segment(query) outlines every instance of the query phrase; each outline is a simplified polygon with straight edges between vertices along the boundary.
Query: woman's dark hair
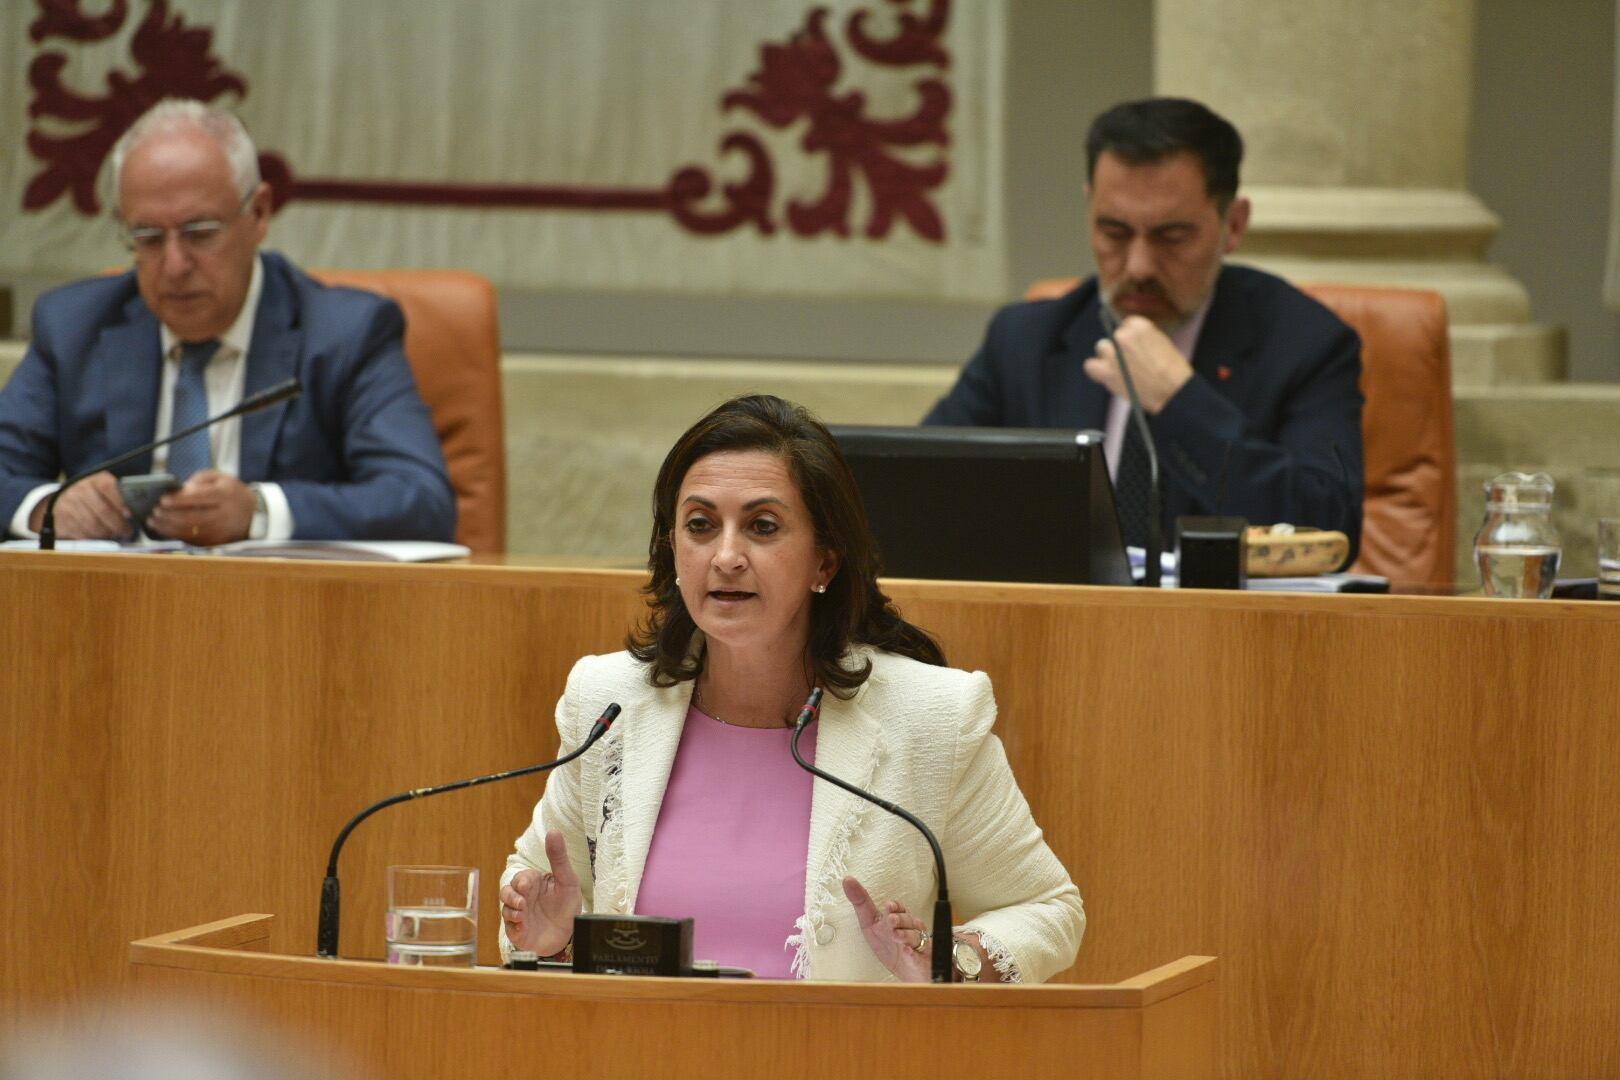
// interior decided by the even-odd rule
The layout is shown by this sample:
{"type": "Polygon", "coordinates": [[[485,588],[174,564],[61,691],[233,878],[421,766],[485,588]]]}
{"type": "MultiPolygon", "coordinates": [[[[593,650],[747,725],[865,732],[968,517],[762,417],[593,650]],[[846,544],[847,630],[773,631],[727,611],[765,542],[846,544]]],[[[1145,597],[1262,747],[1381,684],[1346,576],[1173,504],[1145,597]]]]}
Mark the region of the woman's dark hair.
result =
{"type": "Polygon", "coordinates": [[[869,645],[934,665],[945,665],[943,650],[927,633],[905,621],[877,584],[881,561],[857,485],[830,432],[802,407],[770,395],[748,395],[728,400],[698,421],[672,447],[660,468],[653,494],[653,525],[649,546],[649,610],[645,623],[629,635],[625,645],[636,658],[653,666],[653,683],[666,686],[697,677],[703,660],[689,654],[695,625],[676,584],[673,539],[678,494],[686,473],[699,460],[715,452],[762,450],[784,461],[813,520],[817,544],[839,555],[840,564],[825,593],[813,595],[808,651],[816,684],[846,697],[870,675],[870,661],[854,670],[842,665],[850,645],[869,645]]]}

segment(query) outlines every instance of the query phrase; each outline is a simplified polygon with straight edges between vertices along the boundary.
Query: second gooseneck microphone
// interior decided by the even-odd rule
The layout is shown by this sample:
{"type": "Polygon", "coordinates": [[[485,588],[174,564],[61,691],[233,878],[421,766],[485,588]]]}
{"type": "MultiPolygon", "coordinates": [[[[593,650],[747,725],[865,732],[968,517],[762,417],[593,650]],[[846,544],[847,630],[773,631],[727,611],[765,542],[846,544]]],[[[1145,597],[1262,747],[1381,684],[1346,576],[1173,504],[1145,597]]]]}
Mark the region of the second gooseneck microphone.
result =
{"type": "Polygon", "coordinates": [[[801,768],[822,779],[905,820],[921,832],[930,846],[934,860],[938,884],[932,929],[931,982],[948,983],[953,982],[953,930],[945,863],[940,845],[931,830],[913,814],[892,802],[882,799],[818,768],[806,761],[799,750],[799,739],[806,727],[818,714],[823,691],[817,686],[811,692],[796,721],[790,747],[794,758],[801,768]]]}
{"type": "Polygon", "coordinates": [[[378,801],[353,817],[338,835],[332,849],[323,885],[318,918],[317,953],[320,957],[334,959],[338,956],[341,890],[337,871],[339,856],[345,841],[357,825],[376,812],[390,805],[451,791],[519,777],[552,769],[572,761],[582,755],[608,731],[622,710],[616,702],[605,708],[580,746],[557,760],[499,773],[447,783],[439,786],[413,789],[378,801]]]}
{"type": "Polygon", "coordinates": [[[1148,457],[1150,484],[1146,533],[1144,538],[1145,558],[1143,586],[1154,588],[1161,586],[1162,531],[1160,497],[1160,466],[1153,437],[1137,392],[1126,355],[1115,336],[1117,325],[1115,317],[1106,301],[1100,300],[1099,311],[1106,339],[1113,346],[1129,401],[1132,422],[1136,427],[1148,457]]]}

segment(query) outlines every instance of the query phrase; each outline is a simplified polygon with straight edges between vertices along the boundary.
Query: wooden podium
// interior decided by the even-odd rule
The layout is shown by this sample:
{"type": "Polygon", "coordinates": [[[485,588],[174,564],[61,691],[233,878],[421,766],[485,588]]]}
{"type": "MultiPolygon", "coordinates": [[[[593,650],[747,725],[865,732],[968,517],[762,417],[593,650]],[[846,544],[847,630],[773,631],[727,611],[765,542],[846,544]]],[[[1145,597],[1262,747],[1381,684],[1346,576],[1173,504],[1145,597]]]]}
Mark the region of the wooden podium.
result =
{"type": "Polygon", "coordinates": [[[564,1075],[576,1080],[653,1076],[669,1078],[880,1076],[894,1078],[957,1076],[1100,1078],[1211,1078],[1215,1076],[1215,959],[1190,956],[1115,985],[947,986],[616,977],[524,972],[401,968],[373,962],[269,954],[271,916],[251,914],[134,942],[130,949],[131,977],[137,991],[170,994],[229,1008],[316,1040],[336,1071],[344,1061],[391,1080],[564,1075]]]}
{"type": "MultiPolygon", "coordinates": [[[[1612,884],[1620,874],[1620,692],[1620,604],[1386,596],[1334,596],[897,581],[885,585],[908,618],[939,636],[953,665],[990,673],[1001,712],[995,727],[1038,823],[1083,894],[1089,921],[1078,962],[1058,982],[1108,985],[1187,953],[1219,956],[1218,1072],[1224,1079],[1620,1076],[1620,943],[1612,884]]],[[[0,882],[10,907],[0,931],[0,1024],[63,1004],[92,1003],[124,982],[129,941],[250,911],[274,911],[270,953],[312,950],[322,872],[335,834],[357,809],[392,792],[547,760],[558,752],[551,710],[577,657],[616,649],[642,610],[644,573],[484,565],[395,565],[0,551],[0,882]]],[[[497,877],[544,784],[532,778],[400,806],[365,823],[344,850],[343,942],[359,956],[382,956],[384,870],[396,863],[465,864],[497,877]]],[[[496,895],[486,888],[479,921],[496,925],[496,895]]]]}

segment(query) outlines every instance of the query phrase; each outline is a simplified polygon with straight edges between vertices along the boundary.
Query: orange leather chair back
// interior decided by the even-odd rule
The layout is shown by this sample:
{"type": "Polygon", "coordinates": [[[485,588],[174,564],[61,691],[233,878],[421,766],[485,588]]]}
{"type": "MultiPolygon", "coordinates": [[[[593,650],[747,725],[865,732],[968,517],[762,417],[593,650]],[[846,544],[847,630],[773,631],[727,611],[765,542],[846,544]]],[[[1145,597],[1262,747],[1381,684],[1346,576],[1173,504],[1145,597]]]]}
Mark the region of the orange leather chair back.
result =
{"type": "Polygon", "coordinates": [[[1025,290],[1024,299],[1030,301],[1060,298],[1078,286],[1083,279],[1075,276],[1038,279],[1025,290]]]}
{"type": "Polygon", "coordinates": [[[1443,298],[1433,291],[1384,287],[1313,284],[1300,286],[1356,330],[1362,342],[1363,425],[1366,487],[1361,548],[1354,570],[1386,576],[1394,582],[1450,588],[1455,581],[1456,465],[1447,313],[1443,298]]]}
{"type": "MultiPolygon", "coordinates": [[[[1431,291],[1380,287],[1317,284],[1300,286],[1357,331],[1363,345],[1361,387],[1366,399],[1363,414],[1365,477],[1364,514],[1360,553],[1352,570],[1385,576],[1398,583],[1450,588],[1455,582],[1456,466],[1447,317],[1443,297],[1431,291]]],[[[1036,280],[1024,294],[1027,300],[1061,297],[1079,284],[1079,277],[1036,280]]]]}
{"type": "Polygon", "coordinates": [[[492,283],[478,274],[455,270],[318,270],[311,275],[326,283],[363,289],[389,297],[402,307],[406,321],[405,350],[420,391],[430,410],[445,456],[458,507],[457,541],[477,553],[500,553],[506,550],[506,475],[497,298],[492,283]]]}

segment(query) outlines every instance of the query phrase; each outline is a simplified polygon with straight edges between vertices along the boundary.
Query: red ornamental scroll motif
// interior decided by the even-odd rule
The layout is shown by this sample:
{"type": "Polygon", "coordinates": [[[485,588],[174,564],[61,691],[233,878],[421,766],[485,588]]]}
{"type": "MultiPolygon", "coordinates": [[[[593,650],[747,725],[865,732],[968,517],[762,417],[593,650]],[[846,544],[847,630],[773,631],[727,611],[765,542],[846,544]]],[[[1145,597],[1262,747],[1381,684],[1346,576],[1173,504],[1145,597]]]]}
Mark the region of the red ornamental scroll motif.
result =
{"type": "MultiPolygon", "coordinates": [[[[922,238],[942,242],[946,228],[931,196],[948,175],[949,55],[943,43],[951,0],[927,0],[926,12],[896,11],[892,37],[873,37],[870,10],[855,11],[843,23],[846,48],[876,66],[928,70],[913,85],[919,104],[908,117],[873,119],[861,91],[833,92],[844,71],[844,56],[827,30],[828,10],[815,7],[787,42],[762,44],[758,69],[720,100],[722,112],[741,111],[778,130],[804,124],[800,148],[827,158],[827,186],[814,201],[788,200],[784,222],[795,236],[850,235],[854,193],[860,181],[871,191],[871,212],[862,232],[872,239],[885,238],[902,219],[922,238]],[[897,149],[929,146],[941,149],[933,161],[919,166],[894,153],[897,149]]],[[[24,210],[40,210],[70,190],[76,209],[88,215],[99,211],[94,179],[113,144],[138,116],[163,96],[184,96],[210,101],[225,93],[247,94],[247,81],[210,55],[212,32],[168,16],[169,0],[150,0],[147,15],[135,33],[131,52],[142,74],[109,73],[105,97],[84,97],[64,87],[60,77],[67,59],[62,52],[43,52],[30,67],[31,115],[92,125],[69,138],[49,135],[37,127],[29,132],[28,149],[46,165],[24,192],[24,210]]],[[[402,204],[665,212],[690,232],[712,236],[750,225],[764,235],[775,232],[776,172],[765,144],[748,130],[733,130],[721,141],[721,153],[743,161],[745,178],[717,186],[710,169],[694,164],[677,169],[662,189],[451,183],[302,177],[277,152],[261,153],[261,166],[279,207],[289,201],[348,201],[402,204]]],[[[128,0],[116,0],[104,15],[84,16],[76,0],[36,0],[41,13],[29,30],[35,43],[54,36],[80,42],[103,40],[120,30],[128,14],[128,0]]],[[[895,9],[908,8],[915,0],[887,0],[895,9]]]]}
{"type": "MultiPolygon", "coordinates": [[[[41,210],[65,192],[70,192],[76,209],[89,216],[101,209],[95,188],[97,174],[116,141],[141,114],[164,97],[189,97],[209,102],[226,93],[246,94],[247,82],[241,75],[223,70],[220,61],[211,55],[212,31],[187,25],[181,15],[169,18],[167,0],[151,0],[147,14],[132,36],[131,54],[143,73],[134,79],[117,70],[107,76],[107,93],[101,97],[84,97],[65,86],[60,77],[69,57],[61,51],[42,52],[30,65],[28,79],[34,93],[28,115],[91,124],[87,131],[67,137],[52,136],[36,126],[27,134],[28,149],[47,166],[33,178],[24,193],[23,210],[41,210]]],[[[111,37],[122,27],[128,12],[126,0],[117,0],[107,13],[93,17],[82,14],[77,0],[38,0],[40,15],[30,26],[30,38],[37,43],[54,36],[87,43],[111,37]]]]}
{"type": "MultiPolygon", "coordinates": [[[[785,45],[765,45],[761,65],[745,88],[725,94],[723,108],[744,108],[774,128],[784,128],[806,118],[810,124],[800,143],[804,150],[828,154],[830,179],[823,197],[815,203],[790,202],[787,215],[791,229],[803,237],[829,230],[846,237],[856,174],[863,175],[873,194],[874,206],[865,234],[876,239],[888,235],[896,215],[903,216],[921,236],[936,241],[944,239],[944,223],[926,196],[947,174],[943,160],[924,167],[913,166],[889,153],[892,147],[949,143],[944,123],[950,107],[949,89],[936,77],[916,84],[921,102],[915,114],[896,122],[867,119],[865,96],[856,90],[837,98],[831,92],[841,73],[840,59],[825,31],[826,9],[812,10],[804,27],[785,45]]],[[[900,56],[898,63],[909,64],[911,55],[927,56],[938,40],[918,31],[924,25],[910,15],[897,38],[875,43],[864,35],[865,11],[850,16],[848,33],[859,51],[874,56],[900,56]]],[[[944,28],[946,0],[936,0],[932,16],[940,31],[944,28]]]]}

